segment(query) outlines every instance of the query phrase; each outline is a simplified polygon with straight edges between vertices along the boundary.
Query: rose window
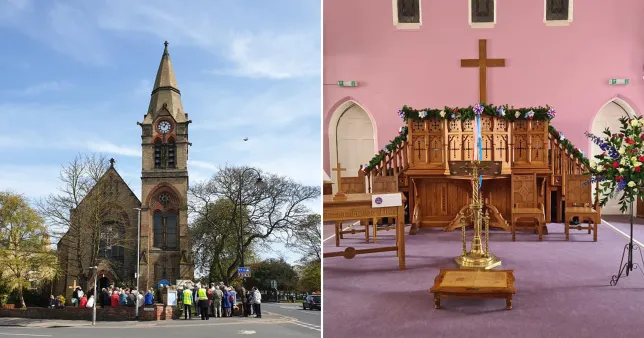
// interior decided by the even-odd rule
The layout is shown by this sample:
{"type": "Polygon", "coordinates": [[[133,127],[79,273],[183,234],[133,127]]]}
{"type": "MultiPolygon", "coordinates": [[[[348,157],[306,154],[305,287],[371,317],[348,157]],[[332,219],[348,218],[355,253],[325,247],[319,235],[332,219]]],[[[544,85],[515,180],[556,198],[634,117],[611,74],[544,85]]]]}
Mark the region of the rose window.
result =
{"type": "Polygon", "coordinates": [[[159,202],[163,205],[167,205],[170,201],[170,197],[169,194],[165,193],[161,193],[158,198],[159,202]]]}

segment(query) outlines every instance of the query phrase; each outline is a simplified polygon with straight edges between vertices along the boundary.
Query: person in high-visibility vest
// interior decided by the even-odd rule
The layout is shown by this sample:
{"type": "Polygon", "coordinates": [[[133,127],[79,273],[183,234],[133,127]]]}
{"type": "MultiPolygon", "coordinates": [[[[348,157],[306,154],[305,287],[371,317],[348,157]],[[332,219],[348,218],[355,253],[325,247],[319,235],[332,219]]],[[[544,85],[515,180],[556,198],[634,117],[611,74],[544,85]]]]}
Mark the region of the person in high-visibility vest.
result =
{"type": "Polygon", "coordinates": [[[197,292],[198,305],[200,309],[201,317],[202,320],[209,320],[208,303],[208,298],[206,289],[202,286],[199,286],[199,288],[197,292]]]}
{"type": "Polygon", "coordinates": [[[186,320],[190,319],[191,315],[192,296],[192,292],[189,288],[185,288],[183,291],[183,295],[184,315],[184,319],[186,320]]]}

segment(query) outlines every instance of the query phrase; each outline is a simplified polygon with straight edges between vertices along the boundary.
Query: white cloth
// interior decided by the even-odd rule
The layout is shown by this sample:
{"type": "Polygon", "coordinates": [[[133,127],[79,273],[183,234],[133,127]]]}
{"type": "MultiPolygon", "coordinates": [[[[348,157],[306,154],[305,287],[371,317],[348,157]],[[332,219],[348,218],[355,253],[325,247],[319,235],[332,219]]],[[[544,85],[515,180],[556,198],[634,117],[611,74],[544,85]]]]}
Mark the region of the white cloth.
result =
{"type": "Polygon", "coordinates": [[[87,302],[86,305],[87,308],[92,308],[94,305],[94,296],[91,296],[87,302]]]}
{"type": "Polygon", "coordinates": [[[260,294],[259,290],[256,290],[253,295],[253,303],[256,304],[261,304],[261,292],[260,294]]]}
{"type": "Polygon", "coordinates": [[[78,293],[78,299],[81,299],[83,297],[84,293],[82,290],[78,290],[77,295],[78,293]]]}

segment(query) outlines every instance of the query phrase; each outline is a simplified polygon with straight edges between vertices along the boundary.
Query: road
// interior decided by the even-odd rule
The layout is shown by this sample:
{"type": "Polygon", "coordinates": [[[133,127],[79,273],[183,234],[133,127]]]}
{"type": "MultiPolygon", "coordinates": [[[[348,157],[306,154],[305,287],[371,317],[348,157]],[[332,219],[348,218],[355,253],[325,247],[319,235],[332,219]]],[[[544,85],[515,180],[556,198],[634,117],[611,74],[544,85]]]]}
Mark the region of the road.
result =
{"type": "Polygon", "coordinates": [[[254,337],[277,338],[301,337],[306,338],[321,337],[321,318],[320,311],[302,310],[302,304],[284,303],[264,303],[262,306],[263,318],[259,319],[253,317],[247,318],[211,318],[208,322],[197,319],[186,321],[182,320],[149,322],[109,322],[97,323],[97,327],[87,326],[87,322],[77,322],[82,324],[76,326],[47,328],[46,321],[42,321],[41,327],[0,327],[0,338],[9,337],[23,337],[82,338],[86,337],[101,338],[135,337],[139,338],[194,337],[232,337],[240,335],[250,335],[254,337]]]}

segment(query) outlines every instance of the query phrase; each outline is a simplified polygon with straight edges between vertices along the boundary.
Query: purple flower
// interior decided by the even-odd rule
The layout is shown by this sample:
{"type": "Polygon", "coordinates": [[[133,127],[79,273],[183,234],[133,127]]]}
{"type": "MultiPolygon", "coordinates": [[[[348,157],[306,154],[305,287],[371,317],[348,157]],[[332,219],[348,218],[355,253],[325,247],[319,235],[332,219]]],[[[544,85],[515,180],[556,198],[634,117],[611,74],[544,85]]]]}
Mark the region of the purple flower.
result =
{"type": "Polygon", "coordinates": [[[556,116],[556,112],[554,108],[550,107],[547,113],[547,116],[551,119],[555,118],[556,116]]]}
{"type": "Polygon", "coordinates": [[[483,113],[484,109],[483,105],[479,103],[473,107],[473,110],[475,115],[481,115],[483,113]]]}
{"type": "Polygon", "coordinates": [[[405,114],[403,110],[401,109],[397,111],[399,112],[398,113],[399,117],[404,119],[405,118],[405,114]]]}

